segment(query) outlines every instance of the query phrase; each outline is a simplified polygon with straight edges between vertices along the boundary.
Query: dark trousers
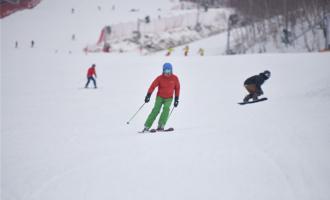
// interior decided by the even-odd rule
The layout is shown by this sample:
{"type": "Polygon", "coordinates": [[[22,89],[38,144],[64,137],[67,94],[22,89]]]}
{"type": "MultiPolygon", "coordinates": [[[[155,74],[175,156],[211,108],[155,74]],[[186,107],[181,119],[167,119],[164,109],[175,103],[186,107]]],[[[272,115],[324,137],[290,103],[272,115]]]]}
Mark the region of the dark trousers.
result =
{"type": "Polygon", "coordinates": [[[263,92],[261,88],[262,87],[258,87],[254,84],[250,84],[248,85],[244,85],[246,89],[249,93],[250,94],[246,95],[243,101],[245,102],[249,101],[249,99],[257,100],[259,96],[263,94],[263,92]]]}
{"type": "Polygon", "coordinates": [[[97,88],[96,83],[96,79],[95,81],[94,77],[87,77],[88,80],[85,86],[85,88],[87,88],[91,80],[93,81],[94,87],[95,88],[97,88]]]}

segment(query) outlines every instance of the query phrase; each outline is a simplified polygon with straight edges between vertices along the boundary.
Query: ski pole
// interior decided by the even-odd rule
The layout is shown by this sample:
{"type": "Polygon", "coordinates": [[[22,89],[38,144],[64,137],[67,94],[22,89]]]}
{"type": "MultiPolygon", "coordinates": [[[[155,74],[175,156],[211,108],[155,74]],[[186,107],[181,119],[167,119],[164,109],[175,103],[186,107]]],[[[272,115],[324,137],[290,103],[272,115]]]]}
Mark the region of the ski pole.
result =
{"type": "Polygon", "coordinates": [[[170,117],[175,107],[173,107],[169,115],[167,120],[169,120],[170,117]]]}
{"type": "Polygon", "coordinates": [[[130,122],[137,114],[142,108],[146,103],[145,103],[143,104],[142,104],[138,110],[137,109],[136,113],[129,119],[130,120],[125,123],[127,124],[131,123],[130,122]]]}

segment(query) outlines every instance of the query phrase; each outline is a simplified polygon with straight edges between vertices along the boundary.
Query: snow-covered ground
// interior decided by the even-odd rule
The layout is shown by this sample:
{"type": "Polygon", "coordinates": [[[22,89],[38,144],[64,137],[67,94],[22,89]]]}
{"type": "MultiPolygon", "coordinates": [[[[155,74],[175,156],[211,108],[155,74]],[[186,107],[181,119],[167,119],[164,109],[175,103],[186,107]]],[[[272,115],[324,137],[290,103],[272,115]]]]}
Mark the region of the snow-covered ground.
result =
{"type": "MultiPolygon", "coordinates": [[[[204,56],[214,56],[225,55],[227,38],[227,33],[222,33],[197,41],[184,45],[183,45],[173,48],[174,49],[170,56],[179,57],[185,56],[184,55],[184,48],[189,45],[189,51],[188,56],[191,57],[191,56],[196,57],[200,57],[199,50],[200,48],[204,49],[204,56]]],[[[167,50],[163,50],[152,54],[152,55],[161,56],[165,56],[167,52],[167,50]]]]}
{"type": "MultiPolygon", "coordinates": [[[[35,17],[32,11],[23,11],[1,20],[1,200],[63,200],[82,199],[151,200],[214,199],[239,200],[243,199],[268,200],[326,200],[330,198],[330,159],[328,155],[330,150],[330,82],[329,53],[299,54],[269,54],[265,55],[189,57],[176,56],[166,57],[161,54],[150,56],[139,56],[132,54],[85,54],[81,51],[68,52],[71,48],[70,29],[58,30],[56,19],[35,17]],[[160,72],[163,62],[171,62],[181,82],[180,104],[174,111],[167,125],[176,128],[172,133],[138,134],[152,108],[155,96],[127,126],[127,121],[143,103],[149,85],[160,72]],[[262,86],[269,101],[243,106],[237,104],[246,93],[242,85],[245,79],[266,69],[272,71],[272,77],[262,86]],[[83,89],[86,70],[92,63],[96,63],[98,89],[83,89]],[[29,48],[29,40],[38,32],[43,33],[37,38],[50,43],[36,42],[36,48],[29,48]],[[39,27],[35,19],[49,21],[53,26],[39,27]],[[22,32],[17,32],[20,21],[29,22],[32,29],[22,26],[22,32]],[[14,40],[21,38],[19,49],[14,49],[14,40]],[[59,52],[54,54],[53,48],[58,43],[59,52]]],[[[215,38],[204,40],[203,44],[216,49],[215,38]]],[[[88,30],[83,34],[92,35],[97,31],[83,28],[77,25],[82,30],[88,30]]],[[[36,9],[42,10],[43,1],[36,9]]]]}

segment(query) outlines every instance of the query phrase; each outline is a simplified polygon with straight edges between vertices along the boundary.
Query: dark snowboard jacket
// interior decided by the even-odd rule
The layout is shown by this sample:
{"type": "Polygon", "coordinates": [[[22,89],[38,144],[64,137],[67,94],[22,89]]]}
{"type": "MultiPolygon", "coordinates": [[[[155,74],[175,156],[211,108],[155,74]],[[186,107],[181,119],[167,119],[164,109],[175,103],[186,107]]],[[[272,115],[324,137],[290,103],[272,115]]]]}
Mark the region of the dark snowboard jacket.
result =
{"type": "Polygon", "coordinates": [[[262,73],[258,74],[260,75],[256,75],[249,78],[245,80],[244,85],[248,85],[255,84],[258,90],[261,90],[261,85],[269,78],[262,73]]]}

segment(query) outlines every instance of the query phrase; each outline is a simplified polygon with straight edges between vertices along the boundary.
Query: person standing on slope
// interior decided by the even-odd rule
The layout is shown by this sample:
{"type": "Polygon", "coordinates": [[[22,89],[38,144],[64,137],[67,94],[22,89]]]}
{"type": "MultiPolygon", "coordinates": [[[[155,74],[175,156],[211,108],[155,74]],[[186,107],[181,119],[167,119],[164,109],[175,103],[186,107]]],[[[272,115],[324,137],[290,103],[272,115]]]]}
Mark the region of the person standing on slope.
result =
{"type": "Polygon", "coordinates": [[[170,56],[174,50],[172,47],[169,47],[167,51],[166,56],[170,56]]]}
{"type": "Polygon", "coordinates": [[[248,96],[247,94],[243,100],[244,103],[247,103],[252,97],[253,101],[259,100],[258,99],[258,97],[263,94],[263,90],[262,90],[261,86],[264,82],[270,78],[271,74],[271,72],[267,70],[258,75],[252,76],[245,80],[244,85],[244,86],[249,93],[248,96]]]}
{"type": "Polygon", "coordinates": [[[187,46],[189,45],[185,46],[183,50],[184,50],[184,56],[188,56],[189,50],[189,46],[187,46]]]}
{"type": "Polygon", "coordinates": [[[151,127],[153,123],[160,111],[161,107],[163,107],[163,109],[158,122],[158,126],[157,131],[163,131],[169,116],[170,107],[173,100],[173,94],[175,95],[174,102],[174,107],[177,107],[179,103],[180,88],[180,84],[179,80],[177,76],[173,74],[172,65],[169,63],[165,63],[163,66],[163,73],[156,78],[152,83],[148,90],[147,94],[145,98],[145,103],[148,103],[153,92],[156,87],[158,87],[158,90],[154,106],[145,123],[144,126],[143,132],[148,131],[151,127]]]}
{"type": "Polygon", "coordinates": [[[94,86],[95,90],[97,87],[95,78],[97,78],[96,71],[95,69],[96,65],[94,64],[88,69],[87,74],[87,83],[85,84],[85,88],[88,88],[88,86],[91,80],[93,81],[94,86]]]}
{"type": "Polygon", "coordinates": [[[199,48],[198,53],[200,56],[204,56],[204,54],[205,50],[203,48],[199,48]]]}

